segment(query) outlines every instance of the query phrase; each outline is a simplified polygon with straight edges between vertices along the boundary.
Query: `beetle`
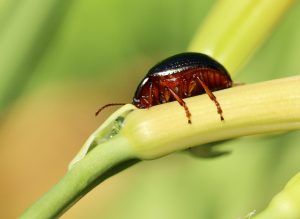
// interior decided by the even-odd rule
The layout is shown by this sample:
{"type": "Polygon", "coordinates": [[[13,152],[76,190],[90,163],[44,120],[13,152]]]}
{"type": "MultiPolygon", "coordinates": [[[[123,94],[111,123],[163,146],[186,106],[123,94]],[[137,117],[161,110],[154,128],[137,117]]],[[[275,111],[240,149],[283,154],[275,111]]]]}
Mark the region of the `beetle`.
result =
{"type": "MultiPolygon", "coordinates": [[[[220,116],[221,121],[224,120],[222,108],[212,91],[215,91],[228,88],[233,86],[233,83],[229,74],[227,71],[222,65],[212,58],[202,53],[187,52],[185,53],[181,53],[170,57],[160,62],[151,68],[137,88],[132,101],[132,104],[141,109],[148,108],[159,104],[163,104],[169,102],[176,101],[184,108],[189,125],[191,122],[191,114],[186,103],[183,99],[194,96],[206,93],[209,97],[216,105],[217,111],[220,116]]],[[[99,109],[96,113],[97,116],[100,112],[100,111],[109,106],[118,105],[125,105],[122,103],[115,103],[111,104],[108,104],[99,109]]]]}

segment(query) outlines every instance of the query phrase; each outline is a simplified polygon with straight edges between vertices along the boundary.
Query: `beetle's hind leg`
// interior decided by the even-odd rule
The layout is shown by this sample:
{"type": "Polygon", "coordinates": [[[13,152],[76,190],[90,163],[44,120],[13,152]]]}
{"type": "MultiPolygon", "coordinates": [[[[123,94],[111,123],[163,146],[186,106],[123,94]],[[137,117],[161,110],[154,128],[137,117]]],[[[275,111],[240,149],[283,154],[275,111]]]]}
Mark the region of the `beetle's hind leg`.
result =
{"type": "Polygon", "coordinates": [[[188,119],[188,123],[191,124],[191,114],[188,108],[186,103],[170,88],[168,87],[166,87],[169,91],[171,95],[175,98],[182,107],[184,107],[186,115],[186,116],[188,119]]]}
{"type": "Polygon", "coordinates": [[[221,107],[215,96],[205,83],[199,78],[201,77],[197,77],[197,79],[207,94],[210,98],[215,104],[217,108],[217,111],[220,116],[220,119],[223,121],[224,120],[222,108],[221,107]]]}

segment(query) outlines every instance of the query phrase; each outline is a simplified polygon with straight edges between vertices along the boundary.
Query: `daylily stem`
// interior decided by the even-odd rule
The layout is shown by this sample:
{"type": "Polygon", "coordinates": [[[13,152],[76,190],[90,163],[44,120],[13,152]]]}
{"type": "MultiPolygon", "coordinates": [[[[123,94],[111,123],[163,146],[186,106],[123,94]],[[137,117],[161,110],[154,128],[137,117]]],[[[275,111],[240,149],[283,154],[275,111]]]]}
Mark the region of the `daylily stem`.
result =
{"type": "MultiPolygon", "coordinates": [[[[185,99],[192,114],[192,124],[188,124],[184,111],[180,105],[176,102],[167,103],[146,109],[135,109],[126,116],[120,132],[103,143],[97,145],[80,160],[74,164],[63,179],[31,207],[27,210],[21,218],[51,218],[61,214],[101,181],[109,177],[105,173],[113,167],[122,162],[132,159],[154,159],[184,149],[206,143],[249,135],[300,129],[300,76],[241,86],[215,92],[224,112],[225,121],[221,121],[214,104],[206,94],[185,99]]],[[[123,110],[119,110],[122,117],[123,110]]],[[[123,107],[127,109],[128,105],[123,107]]]]}

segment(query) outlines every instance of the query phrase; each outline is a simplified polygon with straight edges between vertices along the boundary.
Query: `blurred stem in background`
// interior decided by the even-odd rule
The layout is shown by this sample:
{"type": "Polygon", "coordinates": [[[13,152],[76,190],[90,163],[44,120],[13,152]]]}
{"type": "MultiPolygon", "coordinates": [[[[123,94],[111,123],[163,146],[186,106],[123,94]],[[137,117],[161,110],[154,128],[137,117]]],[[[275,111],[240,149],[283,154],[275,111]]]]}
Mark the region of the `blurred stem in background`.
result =
{"type": "Polygon", "coordinates": [[[3,3],[5,7],[4,13],[0,16],[0,75],[0,112],[3,113],[3,110],[18,97],[27,83],[43,55],[47,50],[56,34],[61,22],[66,14],[71,4],[72,0],[45,0],[41,1],[37,0],[26,0],[22,1],[7,1],[3,3]]]}
{"type": "Polygon", "coordinates": [[[267,208],[262,212],[255,217],[255,219],[289,219],[296,219],[300,218],[300,210],[299,206],[300,200],[300,173],[298,173],[288,182],[284,189],[275,196],[274,197],[267,208]]]}
{"type": "MultiPolygon", "coordinates": [[[[202,130],[204,137],[207,133],[205,143],[237,136],[265,132],[289,130],[299,128],[299,94],[291,92],[299,86],[299,78],[290,78],[290,79],[274,82],[269,82],[264,85],[257,85],[256,89],[252,87],[253,94],[247,94],[248,86],[218,92],[219,95],[224,94],[222,102],[228,101],[226,115],[230,120],[221,128],[216,123],[220,124],[220,120],[214,121],[215,111],[204,111],[194,110],[201,114],[205,113],[206,117],[194,115],[195,123],[199,122],[196,118],[201,119],[200,125],[196,126],[192,132],[186,131],[176,136],[181,139],[181,143],[176,145],[173,141],[169,142],[168,136],[160,135],[151,135],[152,131],[164,130],[164,126],[155,123],[155,117],[166,115],[167,121],[173,116],[183,128],[182,121],[186,122],[184,116],[177,115],[178,107],[176,103],[167,103],[152,110],[157,113],[146,121],[142,111],[138,110],[129,115],[132,126],[128,126],[119,132],[116,137],[101,143],[91,145],[90,151],[74,164],[65,177],[57,185],[25,212],[22,218],[46,218],[58,215],[96,185],[97,179],[104,179],[108,177],[105,172],[122,161],[134,158],[153,159],[184,148],[194,146],[195,133],[199,136],[197,131],[202,130]],[[251,101],[264,101],[259,104],[254,104],[242,110],[234,104],[243,105],[246,96],[251,101]],[[131,137],[136,133],[145,134],[144,137],[131,137]],[[286,101],[279,109],[279,103],[282,98],[286,101]],[[219,127],[221,131],[220,136],[214,133],[219,127]],[[229,93],[239,90],[232,98],[229,93]],[[149,143],[142,144],[148,139],[152,139],[149,143]],[[214,125],[205,125],[205,121],[214,125]],[[237,132],[240,128],[246,132],[237,132]],[[157,138],[159,142],[150,142],[157,138]],[[245,113],[244,117],[240,117],[241,113],[245,113]],[[119,155],[121,150],[124,157],[119,155]],[[283,89],[287,93],[280,93],[283,89]],[[264,111],[263,115],[258,113],[264,111]],[[258,121],[252,118],[260,119],[258,121]],[[134,148],[131,146],[139,146],[134,148]]],[[[219,1],[213,14],[203,25],[204,31],[200,31],[200,35],[197,35],[191,47],[194,51],[208,53],[220,61],[231,71],[235,72],[264,40],[274,25],[284,13],[293,1],[279,0],[275,1],[251,1],[238,3],[231,0],[219,1]],[[267,10],[272,12],[266,20],[265,11],[267,10]],[[222,22],[228,17],[228,22],[222,22]],[[204,27],[210,27],[207,31],[204,27]],[[229,30],[224,32],[219,30],[229,30]]],[[[203,106],[208,101],[206,97],[194,97],[187,101],[190,107],[197,109],[199,104],[203,106]]],[[[168,121],[163,124],[160,119],[160,124],[168,125],[168,121]]]]}
{"type": "Polygon", "coordinates": [[[291,6],[294,2],[294,0],[266,0],[262,1],[258,0],[250,1],[243,1],[228,0],[224,1],[219,1],[212,10],[194,38],[188,50],[195,51],[200,51],[213,57],[225,66],[232,76],[236,74],[239,69],[244,65],[270,34],[274,26],[279,23],[280,19],[291,6]]]}

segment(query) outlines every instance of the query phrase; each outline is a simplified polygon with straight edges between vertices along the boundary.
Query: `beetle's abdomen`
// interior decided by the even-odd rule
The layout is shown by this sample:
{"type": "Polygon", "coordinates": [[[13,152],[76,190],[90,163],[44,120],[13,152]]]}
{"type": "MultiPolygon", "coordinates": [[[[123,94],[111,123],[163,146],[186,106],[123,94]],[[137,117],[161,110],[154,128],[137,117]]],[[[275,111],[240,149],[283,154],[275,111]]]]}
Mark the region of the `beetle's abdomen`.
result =
{"type": "MultiPolygon", "coordinates": [[[[194,80],[199,83],[198,79],[202,80],[208,87],[209,89],[213,91],[223,89],[225,89],[232,86],[232,81],[229,75],[225,73],[211,69],[205,68],[201,68],[197,69],[197,68],[193,70],[190,70],[194,72],[192,73],[188,73],[185,74],[189,80],[194,80]],[[192,78],[191,79],[191,74],[192,74],[192,78]]],[[[199,85],[200,87],[202,86],[200,85],[199,85]]]]}
{"type": "Polygon", "coordinates": [[[204,68],[193,68],[170,75],[162,76],[160,78],[157,76],[151,76],[157,80],[153,79],[151,81],[164,81],[164,83],[156,84],[161,93],[166,85],[176,92],[181,98],[184,98],[199,95],[205,93],[205,91],[200,82],[200,79],[210,90],[214,91],[218,90],[225,89],[232,86],[232,82],[229,75],[212,69],[204,68]]]}

